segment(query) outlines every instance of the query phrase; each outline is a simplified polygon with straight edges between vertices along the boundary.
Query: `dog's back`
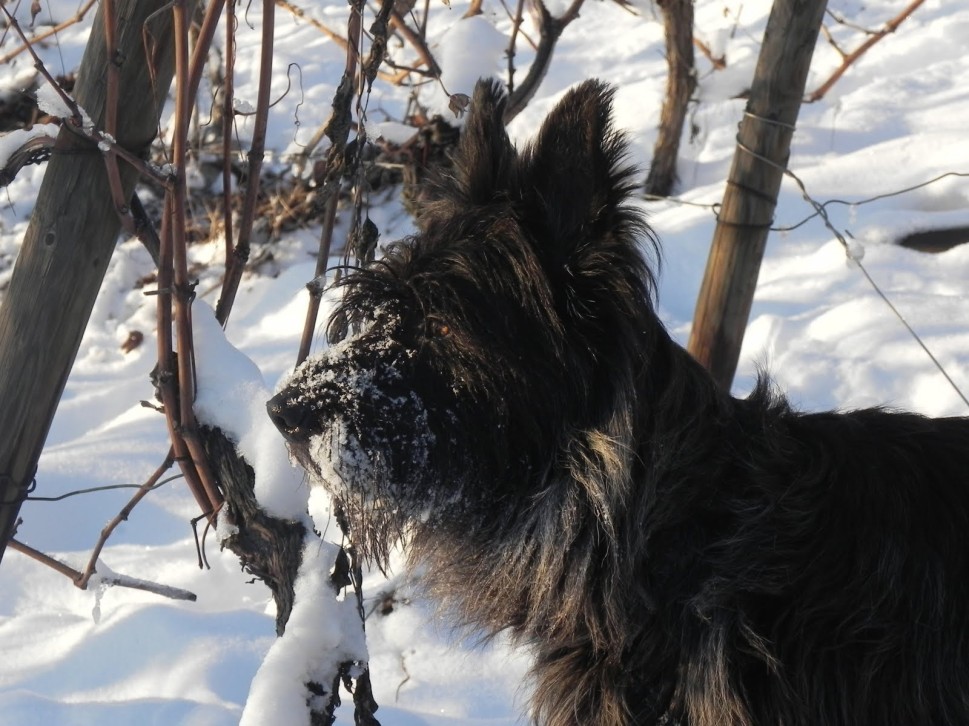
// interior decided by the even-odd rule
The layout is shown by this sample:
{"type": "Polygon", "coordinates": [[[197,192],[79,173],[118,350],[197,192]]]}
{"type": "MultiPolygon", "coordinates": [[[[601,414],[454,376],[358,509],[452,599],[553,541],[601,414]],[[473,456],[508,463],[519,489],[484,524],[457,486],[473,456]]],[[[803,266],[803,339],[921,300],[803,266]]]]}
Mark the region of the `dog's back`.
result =
{"type": "MultiPolygon", "coordinates": [[[[738,412],[723,440],[729,449],[717,475],[695,485],[711,497],[705,505],[694,492],[681,498],[698,503],[694,515],[709,522],[702,535],[691,537],[684,569],[698,572],[668,625],[683,634],[678,674],[671,709],[688,724],[969,724],[969,486],[969,419],[935,419],[874,409],[843,413],[797,414],[759,391],[749,400],[736,403],[738,412]]],[[[679,545],[674,534],[667,543],[668,559],[679,545]]]]}

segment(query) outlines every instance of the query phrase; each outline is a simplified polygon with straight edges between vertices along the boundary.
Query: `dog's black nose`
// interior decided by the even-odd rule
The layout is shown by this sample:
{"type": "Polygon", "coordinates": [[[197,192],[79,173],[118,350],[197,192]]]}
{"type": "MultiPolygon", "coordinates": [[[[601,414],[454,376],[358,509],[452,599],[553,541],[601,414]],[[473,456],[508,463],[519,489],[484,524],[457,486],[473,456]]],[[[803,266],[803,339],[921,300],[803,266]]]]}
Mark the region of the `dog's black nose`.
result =
{"type": "Polygon", "coordinates": [[[311,413],[308,407],[293,399],[291,395],[284,391],[271,398],[267,403],[267,411],[271,420],[288,441],[295,442],[307,439],[310,433],[307,424],[311,413]]]}

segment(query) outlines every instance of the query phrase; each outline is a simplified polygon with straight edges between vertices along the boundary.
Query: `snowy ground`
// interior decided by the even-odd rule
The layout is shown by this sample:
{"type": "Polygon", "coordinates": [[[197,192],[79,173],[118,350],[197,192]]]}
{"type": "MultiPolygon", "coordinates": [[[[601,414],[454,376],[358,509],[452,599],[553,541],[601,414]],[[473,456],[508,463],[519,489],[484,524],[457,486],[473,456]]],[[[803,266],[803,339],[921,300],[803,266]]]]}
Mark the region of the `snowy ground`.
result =
{"type": "MultiPolygon", "coordinates": [[[[135,591],[79,592],[66,579],[9,550],[0,567],[0,718],[11,726],[98,724],[238,724],[251,682],[275,635],[267,589],[248,582],[234,557],[208,546],[209,571],[199,571],[188,521],[198,511],[180,482],[155,491],[116,533],[102,559],[116,571],[188,589],[199,595],[196,603],[177,603],[135,591]]],[[[803,107],[789,164],[815,199],[857,202],[958,172],[914,191],[865,204],[830,205],[831,221],[865,248],[864,264],[963,390],[969,390],[969,244],[932,256],[892,244],[911,231],[969,225],[969,83],[969,9],[958,3],[928,0],[895,34],[874,47],[820,102],[803,107]]],[[[749,388],[758,367],[767,368],[802,408],[855,407],[881,403],[936,415],[965,415],[967,408],[847,258],[831,232],[816,217],[790,231],[771,234],[736,383],[738,394],[749,388]]],[[[135,283],[153,267],[136,241],[119,245],[41,460],[36,495],[51,497],[84,487],[144,481],[168,450],[163,419],[138,403],[153,396],[148,377],[155,355],[148,343],[125,355],[119,347],[133,329],[153,338],[154,304],[135,283]]],[[[367,622],[373,681],[384,724],[517,723],[527,691],[522,679],[528,657],[498,643],[484,649],[452,632],[399,571],[399,602],[390,616],[372,615],[367,622]]],[[[567,86],[593,75],[617,84],[616,122],[631,133],[633,156],[645,165],[650,156],[665,78],[661,27],[645,2],[638,18],[608,2],[589,3],[563,36],[550,71],[536,98],[512,125],[512,135],[525,140],[567,86]]],[[[679,200],[707,206],[720,200],[744,103],[735,97],[749,84],[769,8],[767,0],[697,0],[697,35],[728,62],[721,72],[699,57],[700,83],[692,118],[695,133],[681,149],[679,200]]],[[[302,322],[316,232],[293,233],[276,252],[277,275],[246,278],[227,335],[256,364],[269,391],[291,367],[302,322]]],[[[327,114],[344,53],[312,28],[280,11],[274,98],[285,88],[288,63],[302,66],[301,90],[274,107],[269,142],[279,154],[296,151],[327,114]]],[[[660,313],[678,339],[685,342],[714,224],[710,207],[663,202],[646,207],[664,248],[660,313]]],[[[19,538],[78,566],[83,563],[103,524],[115,514],[131,493],[122,490],[25,504],[19,538]]],[[[443,49],[450,92],[468,92],[475,77],[503,71],[500,37],[509,27],[504,19],[461,21],[464,4],[434,10],[437,38],[452,39],[443,49]],[[443,35],[450,25],[465,35],[443,35]]],[[[0,285],[4,284],[44,169],[29,166],[0,198],[0,285]]],[[[877,28],[908,5],[907,0],[832,0],[831,9],[865,27],[877,28]]],[[[795,185],[784,180],[775,226],[793,227],[813,213],[795,185]]],[[[86,31],[72,27],[47,52],[56,73],[76,65],[86,31]]],[[[378,83],[369,107],[374,122],[399,114],[404,95],[378,83]]],[[[387,240],[409,230],[405,213],[391,200],[372,212],[387,240]]],[[[252,79],[256,33],[242,32],[240,97],[256,98],[252,79]]],[[[822,39],[807,86],[814,89],[840,62],[837,53],[822,39]]],[[[17,89],[30,74],[29,60],[22,57],[0,77],[0,90],[17,89]]],[[[336,1],[316,10],[336,28],[345,22],[346,3],[336,1]]],[[[865,38],[846,26],[830,23],[833,35],[849,51],[865,38]]],[[[69,3],[55,3],[38,18],[62,19],[75,11],[69,3]]],[[[389,586],[376,574],[366,583],[372,599],[389,586]]],[[[199,261],[219,258],[214,245],[194,248],[199,261]]],[[[213,305],[217,291],[203,282],[201,299],[213,305]]],[[[6,35],[0,54],[15,41],[6,35]]]]}

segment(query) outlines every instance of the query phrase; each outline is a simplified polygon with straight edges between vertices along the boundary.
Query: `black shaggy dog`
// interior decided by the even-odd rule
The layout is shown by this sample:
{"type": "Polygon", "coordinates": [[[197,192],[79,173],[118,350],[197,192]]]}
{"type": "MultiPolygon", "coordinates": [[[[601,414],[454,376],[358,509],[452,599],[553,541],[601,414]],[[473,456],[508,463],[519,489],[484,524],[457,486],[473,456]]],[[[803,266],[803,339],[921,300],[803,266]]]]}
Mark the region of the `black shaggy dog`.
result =
{"type": "Polygon", "coordinates": [[[492,633],[507,629],[535,651],[533,717],[545,724],[677,724],[693,726],[969,725],[969,419],[933,419],[875,409],[838,413],[798,413],[764,383],[745,400],[728,396],[670,337],[655,314],[653,277],[641,247],[648,228],[628,199],[635,175],[624,163],[624,140],[610,126],[610,89],[590,81],[569,92],[546,120],[534,144],[516,152],[500,123],[504,101],[497,84],[480,83],[451,177],[420,219],[420,233],[393,246],[382,260],[345,278],[345,298],[335,320],[360,321],[360,330],[301,367],[268,407],[295,457],[341,501],[359,547],[380,563],[399,540],[424,568],[430,585],[466,619],[492,633]]]}

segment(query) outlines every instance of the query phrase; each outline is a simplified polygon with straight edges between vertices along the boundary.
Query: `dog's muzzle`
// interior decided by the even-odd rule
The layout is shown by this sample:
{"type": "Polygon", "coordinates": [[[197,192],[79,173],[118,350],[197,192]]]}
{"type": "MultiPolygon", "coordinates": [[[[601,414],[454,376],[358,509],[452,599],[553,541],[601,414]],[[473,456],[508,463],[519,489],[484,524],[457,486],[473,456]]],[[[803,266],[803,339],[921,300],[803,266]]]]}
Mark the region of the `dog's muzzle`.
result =
{"type": "Polygon", "coordinates": [[[267,413],[274,424],[288,442],[297,444],[307,442],[310,437],[319,432],[313,427],[314,418],[312,409],[309,405],[294,399],[292,392],[285,389],[273,397],[267,402],[267,413]]]}

